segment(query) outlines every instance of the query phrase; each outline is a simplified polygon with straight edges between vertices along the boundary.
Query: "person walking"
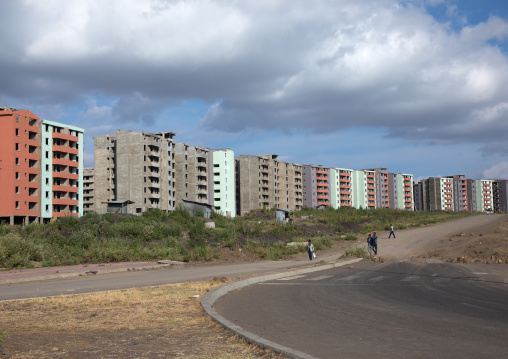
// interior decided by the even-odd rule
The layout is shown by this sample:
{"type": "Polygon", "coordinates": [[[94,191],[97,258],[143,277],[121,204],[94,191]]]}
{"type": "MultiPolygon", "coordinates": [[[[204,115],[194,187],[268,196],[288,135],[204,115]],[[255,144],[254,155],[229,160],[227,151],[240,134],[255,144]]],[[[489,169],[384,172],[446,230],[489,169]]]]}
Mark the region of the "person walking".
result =
{"type": "Polygon", "coordinates": [[[307,249],[307,251],[309,256],[309,260],[311,260],[312,262],[314,255],[315,257],[314,251],[314,247],[310,240],[308,240],[307,249]]]}
{"type": "Polygon", "coordinates": [[[396,237],[394,233],[394,229],[393,224],[390,224],[390,233],[389,238],[391,238],[392,234],[395,239],[396,237]]]}
{"type": "Polygon", "coordinates": [[[372,255],[373,250],[372,243],[372,236],[369,232],[367,240],[368,248],[368,252],[371,257],[372,255]]]}
{"type": "Polygon", "coordinates": [[[377,255],[377,237],[376,232],[373,232],[373,234],[371,238],[371,244],[375,255],[377,255]]]}

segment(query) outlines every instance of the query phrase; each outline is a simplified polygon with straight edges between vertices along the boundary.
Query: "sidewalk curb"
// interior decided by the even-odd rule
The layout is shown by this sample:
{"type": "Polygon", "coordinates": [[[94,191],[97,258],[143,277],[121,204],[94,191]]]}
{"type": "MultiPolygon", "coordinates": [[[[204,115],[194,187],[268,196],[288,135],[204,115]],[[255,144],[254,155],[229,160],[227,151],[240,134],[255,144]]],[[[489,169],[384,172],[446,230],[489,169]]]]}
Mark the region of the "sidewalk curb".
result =
{"type": "Polygon", "coordinates": [[[172,264],[159,264],[161,265],[144,266],[136,267],[136,266],[124,268],[119,268],[99,270],[85,270],[67,273],[52,274],[30,277],[10,279],[0,280],[0,286],[4,285],[8,285],[18,283],[24,283],[29,282],[49,280],[56,279],[62,279],[74,277],[105,274],[111,273],[142,270],[156,269],[170,267],[172,264]]]}
{"type": "Polygon", "coordinates": [[[214,289],[204,295],[201,301],[201,305],[204,310],[213,320],[221,325],[226,329],[243,338],[249,342],[257,345],[263,348],[271,349],[290,358],[299,359],[318,359],[310,355],[278,344],[267,340],[245,330],[239,326],[234,324],[217,313],[213,308],[214,303],[219,299],[231,291],[246,287],[250,285],[260,283],[266,281],[288,277],[296,275],[310,273],[347,265],[363,261],[362,257],[350,260],[341,262],[336,262],[312,267],[271,274],[244,279],[236,282],[229,283],[214,289]]]}

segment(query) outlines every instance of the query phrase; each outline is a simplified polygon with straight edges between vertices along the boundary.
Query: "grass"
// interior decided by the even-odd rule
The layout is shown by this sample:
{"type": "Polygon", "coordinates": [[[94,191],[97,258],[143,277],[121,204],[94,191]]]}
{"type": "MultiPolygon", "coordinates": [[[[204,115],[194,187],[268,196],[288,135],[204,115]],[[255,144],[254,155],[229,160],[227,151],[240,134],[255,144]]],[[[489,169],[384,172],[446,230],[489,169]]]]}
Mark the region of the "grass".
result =
{"type": "Polygon", "coordinates": [[[219,359],[236,358],[240,359],[261,358],[283,359],[284,357],[245,342],[212,321],[203,311],[200,305],[200,299],[209,290],[224,283],[223,279],[211,281],[169,285],[154,287],[37,299],[5,302],[0,303],[0,329],[0,339],[4,335],[5,340],[2,349],[5,354],[17,359],[67,357],[77,358],[92,357],[124,358],[173,357],[194,359],[201,358],[219,359]]]}
{"type": "Polygon", "coordinates": [[[317,210],[305,208],[295,213],[295,224],[276,225],[274,212],[266,209],[251,212],[245,216],[229,219],[217,213],[211,213],[216,229],[206,228],[204,215],[192,216],[186,209],[180,207],[170,213],[158,210],[151,210],[139,216],[88,213],[80,218],[63,217],[52,223],[44,224],[31,224],[25,227],[0,224],[0,268],[19,268],[127,261],[147,261],[164,259],[179,261],[210,260],[218,258],[220,248],[244,248],[265,259],[278,260],[285,256],[302,252],[306,248],[286,246],[288,242],[312,240],[316,249],[331,247],[334,241],[345,240],[356,240],[358,236],[377,230],[388,230],[391,223],[397,230],[431,224],[472,215],[466,212],[417,212],[385,209],[359,210],[349,208],[317,210]],[[304,215],[309,219],[303,220],[304,215]]]}
{"type": "Polygon", "coordinates": [[[371,257],[365,249],[365,248],[360,247],[356,247],[354,248],[346,249],[345,252],[344,256],[350,256],[357,257],[361,258],[368,259],[371,257]]]}

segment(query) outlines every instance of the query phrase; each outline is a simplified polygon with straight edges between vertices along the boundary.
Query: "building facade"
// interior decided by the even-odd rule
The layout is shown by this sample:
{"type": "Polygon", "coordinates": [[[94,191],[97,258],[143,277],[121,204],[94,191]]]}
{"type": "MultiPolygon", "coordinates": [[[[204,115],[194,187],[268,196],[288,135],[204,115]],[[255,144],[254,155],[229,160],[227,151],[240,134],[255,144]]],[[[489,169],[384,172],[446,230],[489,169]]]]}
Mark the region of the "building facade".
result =
{"type": "Polygon", "coordinates": [[[94,173],[95,171],[93,167],[87,167],[83,169],[83,213],[95,211],[95,197],[94,190],[95,182],[94,173]]]}
{"type": "Polygon", "coordinates": [[[0,219],[11,224],[26,224],[36,222],[47,222],[53,218],[70,215],[79,217],[83,212],[83,194],[82,179],[83,157],[83,129],[47,120],[40,121],[38,117],[29,111],[0,107],[0,181],[2,188],[0,196],[0,219]]]}
{"type": "Polygon", "coordinates": [[[126,213],[139,214],[151,209],[170,211],[185,203],[195,203],[213,206],[217,204],[221,212],[234,216],[234,156],[232,150],[215,150],[183,143],[177,143],[173,138],[176,134],[169,132],[150,133],[144,132],[118,130],[116,133],[94,137],[94,155],[95,159],[94,178],[94,203],[95,211],[102,213],[106,212],[110,201],[120,201],[126,204],[126,213]]]}
{"type": "Polygon", "coordinates": [[[48,220],[52,218],[70,215],[77,216],[83,216],[83,136],[84,130],[80,128],[61,124],[56,122],[43,120],[41,124],[41,212],[42,218],[48,220]]]}
{"type": "Polygon", "coordinates": [[[235,158],[236,192],[236,215],[243,215],[255,209],[270,208],[297,210],[301,209],[303,205],[303,170],[301,165],[279,161],[277,155],[241,155],[235,158]]]}
{"type": "Polygon", "coordinates": [[[305,207],[315,208],[320,207],[326,207],[331,206],[331,200],[330,193],[332,168],[317,165],[303,165],[303,203],[305,207]]]}

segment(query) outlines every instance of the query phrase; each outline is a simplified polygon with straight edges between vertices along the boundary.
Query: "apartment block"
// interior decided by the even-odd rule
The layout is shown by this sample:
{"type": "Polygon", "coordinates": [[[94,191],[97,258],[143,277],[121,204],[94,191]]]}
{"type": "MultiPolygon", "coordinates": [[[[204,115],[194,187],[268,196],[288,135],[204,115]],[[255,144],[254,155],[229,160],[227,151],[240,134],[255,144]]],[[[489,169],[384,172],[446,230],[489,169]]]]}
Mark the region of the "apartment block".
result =
{"type": "Polygon", "coordinates": [[[331,202],[330,193],[332,169],[318,165],[303,165],[303,203],[305,207],[314,208],[324,206],[330,206],[331,202]]]}
{"type": "Polygon", "coordinates": [[[493,181],[491,180],[479,180],[481,184],[481,196],[478,200],[481,205],[481,211],[483,212],[492,211],[493,209],[493,181]]]}
{"type": "Polygon", "coordinates": [[[303,203],[303,173],[301,165],[279,161],[277,155],[241,155],[235,158],[236,188],[236,215],[242,215],[255,209],[266,208],[274,208],[296,210],[302,209],[303,203]]]}
{"type": "Polygon", "coordinates": [[[330,168],[330,204],[332,208],[337,209],[343,207],[353,207],[354,198],[353,197],[353,188],[354,184],[353,179],[353,170],[346,169],[340,168],[330,168]]]}
{"type": "Polygon", "coordinates": [[[378,187],[377,185],[378,179],[375,170],[362,170],[365,174],[366,179],[367,183],[367,189],[366,187],[367,193],[367,208],[372,209],[377,207],[377,203],[381,203],[381,200],[378,201],[377,196],[381,194],[377,192],[378,187]]]}
{"type": "MultiPolygon", "coordinates": [[[[368,173],[369,181],[372,185],[372,174],[374,174],[375,200],[375,208],[390,208],[389,184],[388,173],[386,168],[375,168],[363,170],[368,173]]],[[[372,208],[370,201],[369,200],[369,208],[372,208]]]]}
{"type": "Polygon", "coordinates": [[[40,127],[39,118],[28,110],[22,110],[0,107],[0,182],[2,189],[0,193],[0,221],[12,224],[26,224],[40,221],[40,137],[39,133],[40,127]]]}
{"type": "Polygon", "coordinates": [[[0,218],[5,220],[12,224],[25,224],[33,222],[47,222],[53,218],[70,215],[75,217],[83,214],[82,172],[83,164],[83,134],[84,130],[80,128],[46,120],[42,121],[28,110],[19,110],[0,107],[0,182],[3,189],[0,198],[0,218]]]}
{"type": "Polygon", "coordinates": [[[443,177],[452,180],[453,192],[453,211],[468,211],[469,207],[467,184],[467,180],[464,175],[453,175],[443,177]]]}
{"type": "Polygon", "coordinates": [[[95,172],[94,168],[87,167],[83,169],[83,212],[85,213],[91,211],[95,211],[95,198],[94,189],[95,183],[94,172],[95,172]]]}
{"type": "Polygon", "coordinates": [[[389,208],[395,209],[410,210],[414,209],[413,187],[412,180],[413,176],[409,174],[388,173],[389,208]]]}
{"type": "Polygon", "coordinates": [[[79,216],[83,215],[83,136],[84,130],[80,128],[66,125],[51,121],[41,121],[41,174],[42,178],[41,185],[41,215],[43,219],[49,219],[68,215],[79,216]]]}
{"type": "Polygon", "coordinates": [[[216,211],[227,217],[235,217],[236,213],[235,198],[235,180],[234,176],[235,166],[234,152],[229,149],[224,149],[222,150],[213,150],[213,200],[214,200],[213,204],[216,211]]]}
{"type": "Polygon", "coordinates": [[[413,181],[413,189],[414,209],[416,211],[423,211],[424,202],[423,191],[423,186],[422,181],[413,181]]]}
{"type": "Polygon", "coordinates": [[[493,211],[498,212],[508,213],[508,180],[495,180],[492,182],[493,188],[493,211]]]}
{"type": "Polygon", "coordinates": [[[108,202],[118,201],[127,203],[127,213],[138,214],[153,208],[170,211],[187,201],[213,206],[216,201],[214,188],[228,196],[219,197],[220,207],[233,214],[234,205],[230,199],[232,195],[229,186],[222,188],[222,182],[234,183],[234,170],[231,170],[231,154],[226,153],[226,158],[222,165],[218,158],[216,164],[223,167],[223,176],[214,177],[214,150],[177,142],[172,138],[176,135],[171,132],[148,133],[144,132],[118,130],[116,133],[94,137],[94,147],[95,167],[94,200],[95,210],[101,213],[106,211],[108,202]]]}

